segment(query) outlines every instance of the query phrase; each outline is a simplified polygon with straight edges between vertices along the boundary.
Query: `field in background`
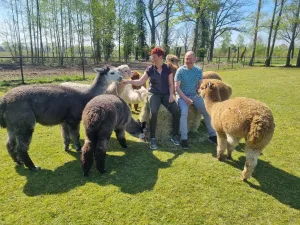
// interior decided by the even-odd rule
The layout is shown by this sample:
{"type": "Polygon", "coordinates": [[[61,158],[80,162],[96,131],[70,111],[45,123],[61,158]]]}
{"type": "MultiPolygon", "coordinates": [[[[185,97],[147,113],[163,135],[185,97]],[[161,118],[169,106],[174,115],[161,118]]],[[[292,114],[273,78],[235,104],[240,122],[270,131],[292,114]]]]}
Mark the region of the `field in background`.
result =
{"type": "MultiPolygon", "coordinates": [[[[273,139],[260,157],[253,177],[246,183],[239,179],[245,160],[242,142],[233,154],[233,161],[218,162],[216,158],[216,147],[206,141],[206,129],[202,126],[197,134],[190,135],[190,150],[184,151],[179,148],[169,148],[163,143],[158,143],[159,150],[151,151],[147,143],[142,143],[127,134],[129,149],[122,149],[113,135],[110,142],[107,160],[107,174],[101,176],[93,166],[90,177],[83,178],[78,155],[75,151],[68,153],[64,152],[59,126],[47,127],[39,125],[36,126],[29,152],[34,162],[41,167],[41,171],[33,172],[23,167],[16,167],[8,155],[5,145],[6,139],[6,130],[0,128],[0,224],[199,224],[300,224],[300,161],[299,148],[300,138],[299,134],[300,124],[299,116],[300,100],[300,69],[290,68],[249,68],[245,69],[225,70],[219,71],[224,81],[232,86],[234,96],[242,96],[254,98],[265,102],[273,111],[276,127],[273,139]]],[[[30,83],[61,82],[68,77],[78,77],[77,81],[80,82],[81,73],[68,74],[54,76],[45,81],[45,76],[32,78],[30,83]]],[[[11,87],[10,82],[0,83],[0,93],[1,97],[11,87]]],[[[95,75],[91,73],[85,82],[90,82],[95,75]]],[[[85,140],[84,132],[81,128],[81,141],[85,140]]],[[[133,112],[134,117],[138,117],[137,112],[133,112]]]]}

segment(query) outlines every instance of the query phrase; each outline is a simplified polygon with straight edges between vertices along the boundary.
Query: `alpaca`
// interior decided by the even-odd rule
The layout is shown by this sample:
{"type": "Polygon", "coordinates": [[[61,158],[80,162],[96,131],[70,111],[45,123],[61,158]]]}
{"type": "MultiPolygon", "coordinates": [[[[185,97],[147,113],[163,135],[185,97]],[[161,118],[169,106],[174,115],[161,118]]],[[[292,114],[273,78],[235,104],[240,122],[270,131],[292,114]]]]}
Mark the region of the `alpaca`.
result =
{"type": "Polygon", "coordinates": [[[254,169],[257,164],[257,160],[261,152],[268,144],[271,140],[274,132],[275,126],[274,119],[271,110],[263,103],[253,99],[238,97],[221,102],[218,90],[218,85],[215,85],[214,81],[204,80],[200,87],[201,95],[204,99],[206,108],[211,118],[212,125],[216,131],[218,144],[217,145],[217,159],[222,161],[225,149],[227,148],[227,157],[231,159],[232,152],[238,144],[240,139],[245,138],[246,144],[245,150],[246,156],[246,160],[241,179],[245,181],[250,178],[254,169]]]}
{"type": "Polygon", "coordinates": [[[144,139],[146,130],[145,123],[141,123],[134,120],[131,115],[131,110],[125,101],[118,96],[105,94],[96,97],[88,103],[83,111],[82,118],[86,136],[85,143],[82,149],[81,163],[84,174],[84,176],[87,176],[93,163],[93,156],[96,163],[96,167],[99,172],[102,173],[106,172],[105,167],[105,158],[109,140],[113,131],[115,131],[118,142],[123,148],[127,148],[125,136],[125,130],[132,135],[139,138],[144,139]]]}
{"type": "MultiPolygon", "coordinates": [[[[133,71],[132,74],[133,74],[131,78],[131,80],[136,80],[140,79],[141,75],[139,72],[135,71],[133,71]]],[[[136,86],[132,85],[132,87],[134,90],[138,90],[142,87],[139,86],[136,86]]],[[[134,107],[135,111],[138,111],[138,103],[133,105],[135,106],[134,107]]],[[[129,107],[131,108],[131,103],[129,103],[129,107]]],[[[147,88],[146,87],[145,83],[143,86],[143,87],[147,88]]]]}
{"type": "Polygon", "coordinates": [[[180,60],[181,59],[177,59],[179,58],[175,55],[168,54],[166,57],[166,64],[169,65],[172,71],[173,76],[175,76],[176,72],[179,67],[179,64],[178,64],[180,60]]]}
{"type": "MultiPolygon", "coordinates": [[[[71,138],[75,145],[77,150],[80,150],[79,133],[79,128],[82,112],[86,104],[96,95],[99,90],[104,90],[110,81],[121,81],[122,77],[117,69],[106,67],[95,69],[97,75],[93,83],[89,89],[81,91],[75,88],[68,87],[54,84],[42,85],[27,85],[14,88],[8,91],[0,101],[0,126],[7,129],[8,133],[7,149],[12,159],[18,164],[23,164],[31,170],[36,170],[41,169],[34,165],[28,154],[29,147],[36,122],[48,126],[52,125],[63,124],[64,129],[68,129],[71,138]]],[[[68,137],[64,137],[65,149],[69,143],[68,137]]]]}
{"type": "Polygon", "coordinates": [[[215,79],[223,81],[222,80],[222,79],[219,74],[213,71],[206,71],[204,72],[203,73],[203,79],[215,79]]]}

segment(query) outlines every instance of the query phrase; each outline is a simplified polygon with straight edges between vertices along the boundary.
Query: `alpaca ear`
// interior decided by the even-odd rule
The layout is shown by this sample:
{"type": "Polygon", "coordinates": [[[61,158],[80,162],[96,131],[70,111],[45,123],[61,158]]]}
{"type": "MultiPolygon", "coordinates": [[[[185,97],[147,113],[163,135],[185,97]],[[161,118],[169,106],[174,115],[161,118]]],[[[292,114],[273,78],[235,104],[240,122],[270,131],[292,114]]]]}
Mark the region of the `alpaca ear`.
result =
{"type": "Polygon", "coordinates": [[[207,86],[211,89],[212,89],[213,85],[210,81],[209,81],[207,86]]]}
{"type": "Polygon", "coordinates": [[[99,71],[100,74],[104,72],[104,69],[102,68],[94,68],[94,71],[98,73],[99,71]]]}

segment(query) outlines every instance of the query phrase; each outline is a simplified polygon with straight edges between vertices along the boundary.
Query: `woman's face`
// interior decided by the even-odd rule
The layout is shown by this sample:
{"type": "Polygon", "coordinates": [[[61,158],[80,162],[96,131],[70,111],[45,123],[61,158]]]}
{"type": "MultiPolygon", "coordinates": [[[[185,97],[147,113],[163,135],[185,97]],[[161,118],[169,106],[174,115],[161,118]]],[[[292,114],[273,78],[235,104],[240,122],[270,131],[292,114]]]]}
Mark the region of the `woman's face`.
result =
{"type": "Polygon", "coordinates": [[[153,63],[156,64],[161,63],[163,61],[163,57],[161,56],[156,55],[158,54],[151,54],[152,60],[153,63]]]}

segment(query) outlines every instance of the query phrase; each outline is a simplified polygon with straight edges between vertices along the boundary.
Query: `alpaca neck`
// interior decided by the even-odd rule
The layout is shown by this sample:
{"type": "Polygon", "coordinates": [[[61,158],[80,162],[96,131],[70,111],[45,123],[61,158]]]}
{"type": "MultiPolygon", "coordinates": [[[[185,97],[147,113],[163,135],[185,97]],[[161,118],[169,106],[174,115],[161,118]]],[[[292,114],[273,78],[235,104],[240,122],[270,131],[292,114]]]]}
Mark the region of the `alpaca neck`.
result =
{"type": "Polygon", "coordinates": [[[131,135],[133,136],[138,137],[138,136],[140,132],[140,127],[141,127],[139,123],[131,117],[130,121],[127,125],[126,127],[126,131],[131,135]]]}
{"type": "Polygon", "coordinates": [[[94,80],[89,89],[89,93],[93,96],[99,95],[104,93],[108,85],[108,81],[107,83],[105,75],[102,75],[99,73],[98,72],[94,80]]]}
{"type": "Polygon", "coordinates": [[[210,91],[207,93],[207,97],[206,95],[204,99],[206,109],[209,115],[211,115],[211,112],[213,107],[216,103],[221,102],[221,99],[219,95],[218,91],[210,91]]]}

